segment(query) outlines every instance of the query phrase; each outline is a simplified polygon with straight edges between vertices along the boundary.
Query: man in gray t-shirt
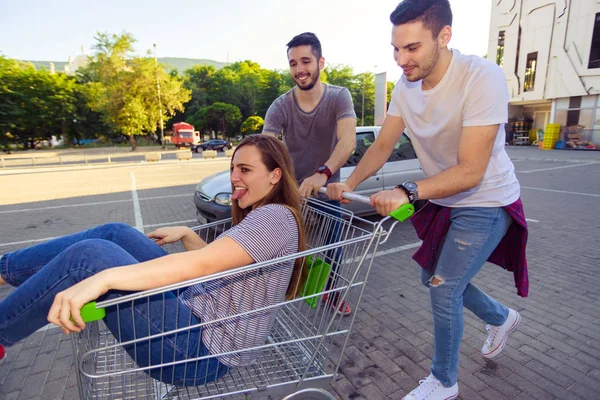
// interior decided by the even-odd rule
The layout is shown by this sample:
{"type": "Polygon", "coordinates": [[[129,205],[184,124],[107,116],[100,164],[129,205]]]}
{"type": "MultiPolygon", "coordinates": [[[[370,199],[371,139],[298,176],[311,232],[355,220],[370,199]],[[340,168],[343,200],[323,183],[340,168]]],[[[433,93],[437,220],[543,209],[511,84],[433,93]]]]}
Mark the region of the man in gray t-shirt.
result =
{"type": "MultiPolygon", "coordinates": [[[[350,92],[346,88],[322,83],[320,79],[320,71],[324,66],[320,41],[313,33],[306,32],[296,36],[286,45],[290,72],[297,86],[275,100],[269,108],[266,115],[263,130],[265,134],[282,135],[285,144],[291,156],[300,190],[300,194],[304,197],[318,194],[318,189],[331,183],[340,181],[340,170],[345,164],[355,148],[356,126],[356,117],[350,92]]],[[[337,300],[340,292],[335,292],[328,301],[341,315],[348,315],[352,312],[350,305],[337,300]]],[[[325,257],[332,265],[333,276],[343,253],[338,249],[326,252],[325,257]]],[[[341,236],[341,225],[334,222],[327,233],[328,243],[337,242],[341,236]]],[[[327,208],[322,210],[340,218],[337,208],[327,208]]],[[[336,200],[329,200],[323,194],[320,198],[338,207],[341,203],[336,200]]],[[[327,290],[336,284],[334,277],[327,282],[327,290]]]]}
{"type": "Polygon", "coordinates": [[[291,156],[300,190],[302,196],[307,197],[328,183],[340,181],[339,169],[345,164],[355,148],[356,117],[350,92],[346,88],[322,83],[320,79],[320,71],[324,66],[320,42],[313,33],[303,33],[296,36],[287,44],[290,72],[296,83],[295,87],[275,100],[269,108],[265,118],[263,133],[282,134],[284,142],[291,156]]]}

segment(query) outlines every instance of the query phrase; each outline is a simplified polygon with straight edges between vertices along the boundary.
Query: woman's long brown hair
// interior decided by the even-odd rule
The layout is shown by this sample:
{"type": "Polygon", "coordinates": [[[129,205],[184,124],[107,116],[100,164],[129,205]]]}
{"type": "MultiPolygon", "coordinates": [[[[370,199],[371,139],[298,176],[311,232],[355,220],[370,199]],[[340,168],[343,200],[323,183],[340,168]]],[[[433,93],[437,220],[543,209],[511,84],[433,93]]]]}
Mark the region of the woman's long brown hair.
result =
{"type": "MultiPolygon", "coordinates": [[[[281,178],[278,182],[265,197],[255,204],[255,208],[268,204],[279,204],[287,207],[293,214],[298,226],[298,252],[306,249],[305,237],[301,214],[301,201],[292,163],[288,151],[280,140],[268,135],[257,134],[244,138],[238,145],[233,155],[232,160],[238,150],[247,145],[255,146],[260,152],[263,163],[270,172],[279,167],[282,173],[281,178]]],[[[293,273],[286,294],[286,299],[290,300],[296,297],[306,279],[307,272],[304,267],[304,258],[298,258],[295,262],[293,273]]],[[[234,225],[242,221],[250,212],[252,208],[241,209],[237,200],[232,200],[232,217],[234,225]]],[[[234,189],[232,183],[232,194],[234,189]]]]}

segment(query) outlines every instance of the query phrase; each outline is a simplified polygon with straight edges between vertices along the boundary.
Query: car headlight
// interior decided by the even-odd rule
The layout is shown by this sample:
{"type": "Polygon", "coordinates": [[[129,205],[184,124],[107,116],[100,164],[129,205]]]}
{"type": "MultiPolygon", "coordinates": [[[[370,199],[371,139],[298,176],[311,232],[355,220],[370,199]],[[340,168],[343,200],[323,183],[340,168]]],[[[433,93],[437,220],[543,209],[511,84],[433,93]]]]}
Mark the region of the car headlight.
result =
{"type": "Polygon", "coordinates": [[[215,203],[226,206],[231,206],[232,202],[231,201],[231,193],[220,193],[215,196],[215,203]]]}

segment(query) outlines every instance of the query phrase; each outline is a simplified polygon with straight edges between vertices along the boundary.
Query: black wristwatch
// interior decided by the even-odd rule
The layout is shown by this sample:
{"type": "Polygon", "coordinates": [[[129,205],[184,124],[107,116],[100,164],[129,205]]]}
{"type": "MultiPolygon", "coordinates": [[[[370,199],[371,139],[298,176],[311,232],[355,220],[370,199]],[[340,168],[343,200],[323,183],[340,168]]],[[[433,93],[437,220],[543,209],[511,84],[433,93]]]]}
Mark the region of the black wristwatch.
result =
{"type": "Polygon", "coordinates": [[[407,196],[410,203],[413,204],[419,199],[418,192],[418,187],[416,183],[412,181],[407,181],[395,187],[405,192],[407,196]]]}

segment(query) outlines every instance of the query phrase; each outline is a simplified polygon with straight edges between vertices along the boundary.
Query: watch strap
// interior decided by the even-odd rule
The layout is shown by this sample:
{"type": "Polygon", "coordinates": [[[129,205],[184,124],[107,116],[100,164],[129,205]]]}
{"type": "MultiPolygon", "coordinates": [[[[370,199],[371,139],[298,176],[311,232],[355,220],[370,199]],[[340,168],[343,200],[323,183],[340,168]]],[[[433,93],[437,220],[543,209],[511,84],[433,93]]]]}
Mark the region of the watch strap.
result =
{"type": "Polygon", "coordinates": [[[400,185],[396,185],[395,188],[400,189],[405,193],[408,199],[411,204],[415,201],[413,193],[404,186],[401,183],[400,185]]]}
{"type": "Polygon", "coordinates": [[[316,172],[325,174],[326,175],[328,180],[331,178],[332,174],[332,173],[328,166],[327,165],[323,165],[317,168],[316,172]]]}

